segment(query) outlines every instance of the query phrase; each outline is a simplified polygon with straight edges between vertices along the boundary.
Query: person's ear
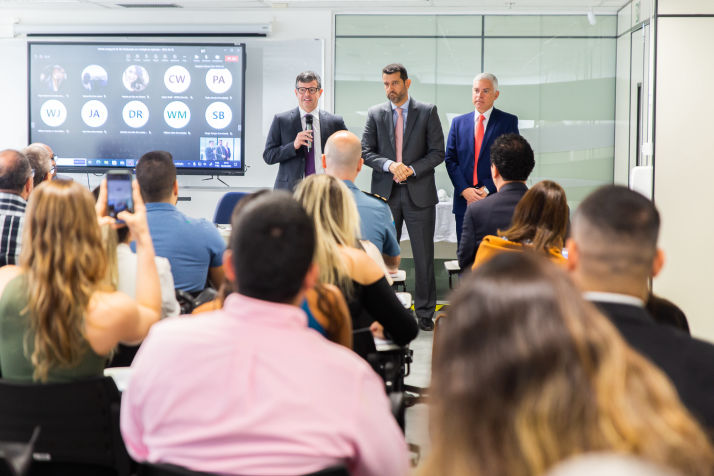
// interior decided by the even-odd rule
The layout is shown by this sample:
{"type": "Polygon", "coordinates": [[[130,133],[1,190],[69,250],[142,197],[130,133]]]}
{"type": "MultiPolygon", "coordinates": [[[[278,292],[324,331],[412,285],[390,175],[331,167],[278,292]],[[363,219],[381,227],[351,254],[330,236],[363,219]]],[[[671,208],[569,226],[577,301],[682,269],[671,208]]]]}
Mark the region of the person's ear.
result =
{"type": "Polygon", "coordinates": [[[661,271],[664,266],[666,259],[665,253],[661,248],[657,248],[655,256],[653,260],[652,273],[652,277],[656,277],[661,271]]]}
{"type": "Polygon", "coordinates": [[[326,161],[326,157],[325,154],[322,154],[321,159],[323,169],[327,169],[326,161]]]}
{"type": "Polygon", "coordinates": [[[411,79],[407,79],[405,82],[405,85],[407,89],[410,87],[411,83],[411,79]]]}
{"type": "Polygon", "coordinates": [[[567,262],[567,270],[570,272],[574,271],[578,265],[579,255],[579,251],[577,246],[575,242],[571,237],[566,240],[567,262]]]}
{"type": "Polygon", "coordinates": [[[232,252],[230,249],[226,249],[223,254],[222,263],[223,261],[223,269],[225,277],[229,282],[236,283],[236,275],[232,257],[232,252]]]}
{"type": "Polygon", "coordinates": [[[364,164],[364,160],[361,156],[357,167],[357,172],[360,172],[364,164]]]}
{"type": "Polygon", "coordinates": [[[30,176],[25,183],[23,189],[23,193],[22,195],[24,199],[27,199],[32,191],[34,187],[34,181],[32,176],[30,176]]]}
{"type": "Polygon", "coordinates": [[[498,178],[499,178],[501,174],[500,173],[496,167],[495,165],[491,164],[491,174],[492,178],[494,181],[498,178]]]}

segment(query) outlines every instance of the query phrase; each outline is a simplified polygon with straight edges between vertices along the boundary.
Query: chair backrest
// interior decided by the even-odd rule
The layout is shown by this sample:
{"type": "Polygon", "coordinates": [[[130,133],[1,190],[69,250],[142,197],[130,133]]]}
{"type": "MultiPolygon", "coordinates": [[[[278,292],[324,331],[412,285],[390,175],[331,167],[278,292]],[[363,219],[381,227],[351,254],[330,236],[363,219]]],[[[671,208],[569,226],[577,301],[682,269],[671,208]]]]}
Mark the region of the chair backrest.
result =
{"type": "Polygon", "coordinates": [[[122,440],[119,428],[120,395],[113,380],[107,376],[68,383],[34,384],[10,382],[0,379],[0,441],[29,441],[35,427],[39,426],[41,430],[34,447],[32,475],[36,466],[45,466],[51,475],[53,464],[63,468],[76,467],[75,474],[88,473],[98,474],[110,472],[119,476],[129,475],[131,462],[122,440]]]}
{"type": "Polygon", "coordinates": [[[241,192],[227,192],[219,201],[215,211],[213,220],[214,224],[230,224],[231,215],[236,205],[247,193],[241,192]]]}

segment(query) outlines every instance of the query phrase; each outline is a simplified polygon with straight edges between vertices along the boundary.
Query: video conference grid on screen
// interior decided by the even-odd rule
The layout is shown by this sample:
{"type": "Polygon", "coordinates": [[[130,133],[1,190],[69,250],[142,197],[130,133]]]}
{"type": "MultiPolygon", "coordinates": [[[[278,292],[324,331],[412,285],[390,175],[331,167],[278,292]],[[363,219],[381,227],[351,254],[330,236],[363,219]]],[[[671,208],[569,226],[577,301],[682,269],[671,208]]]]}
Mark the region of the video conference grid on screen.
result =
{"type": "Polygon", "coordinates": [[[244,172],[243,149],[244,45],[212,44],[88,43],[48,43],[34,42],[29,44],[30,142],[49,143],[57,155],[56,160],[59,170],[78,172],[112,168],[133,168],[141,155],[150,150],[165,150],[170,152],[180,173],[232,174],[244,172]]]}

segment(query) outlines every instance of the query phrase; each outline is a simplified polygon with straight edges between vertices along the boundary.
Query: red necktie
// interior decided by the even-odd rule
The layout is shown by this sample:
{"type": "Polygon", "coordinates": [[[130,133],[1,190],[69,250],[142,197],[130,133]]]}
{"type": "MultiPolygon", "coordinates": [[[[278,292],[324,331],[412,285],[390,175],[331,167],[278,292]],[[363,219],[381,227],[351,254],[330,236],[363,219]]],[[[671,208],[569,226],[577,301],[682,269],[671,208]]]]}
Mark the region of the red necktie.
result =
{"type": "Polygon", "coordinates": [[[479,184],[478,175],[478,163],[480,152],[481,147],[483,142],[484,133],[484,129],[483,122],[485,118],[483,114],[480,114],[479,117],[475,135],[475,158],[474,162],[473,183],[475,185],[479,184]]]}

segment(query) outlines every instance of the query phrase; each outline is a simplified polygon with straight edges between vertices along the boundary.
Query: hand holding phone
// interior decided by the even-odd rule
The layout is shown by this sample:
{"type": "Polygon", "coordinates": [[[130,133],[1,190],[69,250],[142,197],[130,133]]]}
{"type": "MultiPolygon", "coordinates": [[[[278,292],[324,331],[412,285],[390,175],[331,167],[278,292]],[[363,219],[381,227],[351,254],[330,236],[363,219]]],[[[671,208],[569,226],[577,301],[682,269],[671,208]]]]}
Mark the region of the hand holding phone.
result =
{"type": "Polygon", "coordinates": [[[118,214],[123,211],[134,212],[134,203],[132,195],[132,175],[130,171],[126,170],[112,170],[107,173],[107,194],[106,211],[109,216],[116,219],[118,214]]]}

